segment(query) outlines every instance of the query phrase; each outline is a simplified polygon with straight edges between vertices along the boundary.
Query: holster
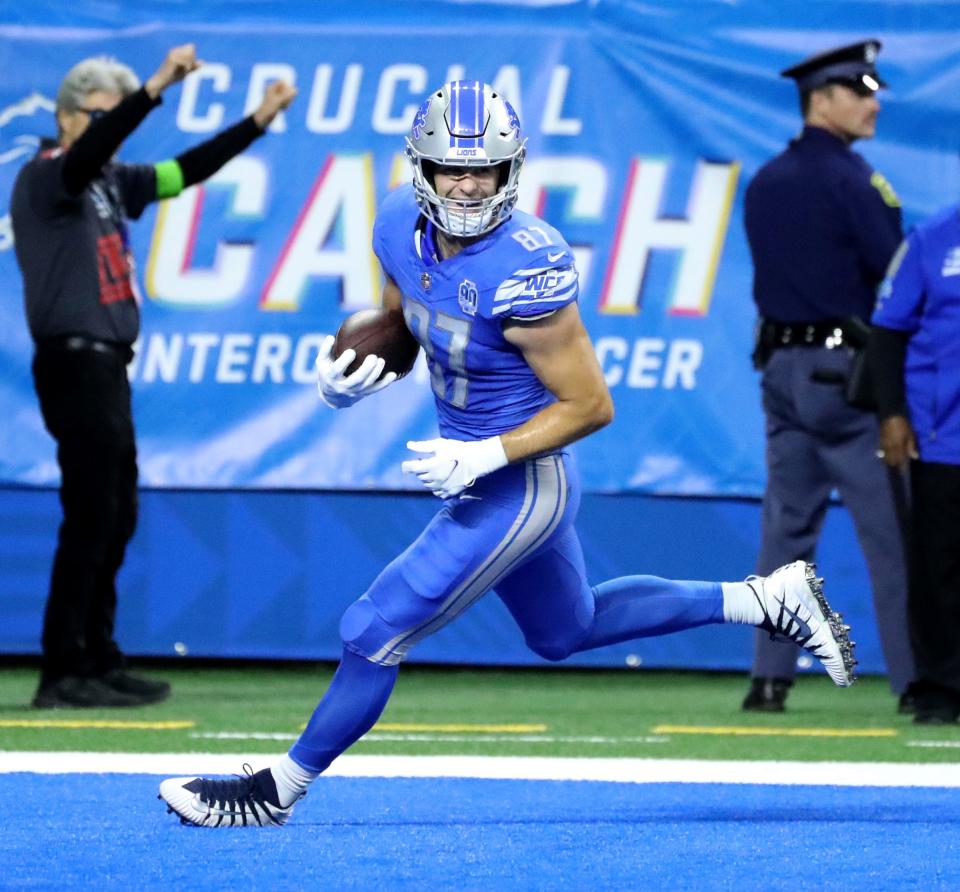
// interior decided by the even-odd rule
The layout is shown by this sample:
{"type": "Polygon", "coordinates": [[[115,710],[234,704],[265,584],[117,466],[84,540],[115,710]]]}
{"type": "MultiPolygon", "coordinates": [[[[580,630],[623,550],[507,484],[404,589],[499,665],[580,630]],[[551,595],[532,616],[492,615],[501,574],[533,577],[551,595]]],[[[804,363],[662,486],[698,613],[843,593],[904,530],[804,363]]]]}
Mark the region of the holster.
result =
{"type": "Polygon", "coordinates": [[[764,369],[774,349],[775,334],[773,326],[761,317],[757,319],[754,332],[754,346],[751,356],[753,368],[759,371],[764,369]]]}
{"type": "Polygon", "coordinates": [[[867,361],[867,344],[870,332],[870,325],[858,317],[850,317],[844,320],[844,336],[851,355],[850,372],[844,387],[844,395],[847,402],[853,407],[867,411],[876,411],[877,407],[872,378],[867,361]]]}

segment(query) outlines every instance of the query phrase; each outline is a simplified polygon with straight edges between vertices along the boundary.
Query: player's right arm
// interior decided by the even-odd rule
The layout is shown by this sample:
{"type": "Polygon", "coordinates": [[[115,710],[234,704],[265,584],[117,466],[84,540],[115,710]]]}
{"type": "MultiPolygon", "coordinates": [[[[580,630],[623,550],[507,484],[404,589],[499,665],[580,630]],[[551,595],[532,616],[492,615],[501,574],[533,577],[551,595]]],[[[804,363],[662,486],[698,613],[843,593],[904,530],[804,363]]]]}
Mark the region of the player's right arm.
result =
{"type": "Polygon", "coordinates": [[[402,296],[399,288],[393,279],[384,271],[384,286],[382,292],[382,305],[384,309],[394,309],[398,310],[402,309],[402,296]]]}
{"type": "MultiPolygon", "coordinates": [[[[372,354],[367,356],[356,371],[347,376],[346,370],[357,355],[353,349],[344,350],[335,360],[332,356],[335,337],[329,334],[321,345],[316,363],[318,374],[318,390],[321,400],[332,408],[345,408],[366,397],[383,389],[397,379],[397,372],[388,372],[381,377],[386,361],[372,354]]],[[[384,287],[382,293],[382,306],[386,309],[401,309],[401,291],[391,277],[384,271],[384,287]]]]}

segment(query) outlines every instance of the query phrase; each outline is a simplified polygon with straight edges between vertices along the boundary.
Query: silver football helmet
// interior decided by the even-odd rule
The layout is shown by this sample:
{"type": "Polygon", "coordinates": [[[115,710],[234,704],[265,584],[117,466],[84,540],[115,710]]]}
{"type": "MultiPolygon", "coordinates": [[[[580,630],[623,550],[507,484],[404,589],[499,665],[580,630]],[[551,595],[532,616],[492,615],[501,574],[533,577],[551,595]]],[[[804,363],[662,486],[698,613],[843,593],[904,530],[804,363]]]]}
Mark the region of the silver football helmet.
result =
{"type": "Polygon", "coordinates": [[[479,81],[456,81],[445,84],[422,104],[415,117],[410,134],[406,139],[406,155],[413,168],[413,182],[417,203],[422,213],[447,235],[462,238],[478,236],[488,232],[510,216],[517,201],[519,173],[525,156],[526,139],[522,136],[519,119],[511,104],[490,86],[479,81]],[[436,192],[433,174],[438,165],[472,167],[497,167],[500,173],[497,193],[489,198],[467,200],[442,197],[436,192]]]}

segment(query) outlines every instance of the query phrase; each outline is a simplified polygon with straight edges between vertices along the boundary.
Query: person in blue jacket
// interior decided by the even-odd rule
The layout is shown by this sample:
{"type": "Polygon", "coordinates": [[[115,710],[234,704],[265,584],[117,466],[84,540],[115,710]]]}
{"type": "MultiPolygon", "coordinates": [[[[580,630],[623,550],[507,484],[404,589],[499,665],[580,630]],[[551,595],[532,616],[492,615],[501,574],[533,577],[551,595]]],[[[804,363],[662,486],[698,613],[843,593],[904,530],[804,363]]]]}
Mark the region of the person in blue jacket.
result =
{"type": "MultiPolygon", "coordinates": [[[[745,193],[745,225],[754,266],[753,294],[760,318],[755,364],[763,371],[762,394],[766,425],[767,484],[763,500],[762,539],[756,572],[763,574],[792,559],[812,560],[832,491],[836,489],[852,516],[869,571],[878,630],[892,690],[899,698],[899,710],[909,712],[914,668],[906,627],[906,569],[897,498],[903,482],[874,458],[878,426],[873,413],[850,403],[846,387],[854,372],[853,348],[864,345],[876,290],[902,237],[899,200],[887,181],[850,147],[854,141],[874,136],[879,105],[876,92],[885,85],[874,64],[881,43],[869,40],[816,55],[780,73],[796,82],[805,125],[784,151],[760,168],[745,193]]],[[[796,671],[799,649],[757,632],[751,684],[742,709],[781,713],[796,671]]]]}
{"type": "Polygon", "coordinates": [[[953,206],[916,227],[897,251],[875,306],[868,358],[875,381],[880,423],[880,448],[876,454],[892,468],[909,469],[912,496],[909,604],[910,632],[917,663],[918,678],[914,722],[922,724],[953,723],[960,715],[960,208],[953,206]]]}

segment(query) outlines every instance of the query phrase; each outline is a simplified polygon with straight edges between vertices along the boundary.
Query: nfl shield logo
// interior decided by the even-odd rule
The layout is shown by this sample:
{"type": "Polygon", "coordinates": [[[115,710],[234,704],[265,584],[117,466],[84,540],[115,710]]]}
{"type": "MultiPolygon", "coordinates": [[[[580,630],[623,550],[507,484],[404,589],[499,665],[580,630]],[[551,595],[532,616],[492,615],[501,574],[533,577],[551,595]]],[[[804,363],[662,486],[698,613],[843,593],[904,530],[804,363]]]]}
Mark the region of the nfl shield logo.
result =
{"type": "Polygon", "coordinates": [[[431,287],[431,275],[427,272],[422,272],[420,279],[422,288],[426,291],[429,291],[431,287]]]}
{"type": "Polygon", "coordinates": [[[466,278],[460,283],[458,291],[458,299],[461,310],[466,314],[471,316],[475,316],[477,312],[478,298],[478,292],[476,284],[466,278]]]}

